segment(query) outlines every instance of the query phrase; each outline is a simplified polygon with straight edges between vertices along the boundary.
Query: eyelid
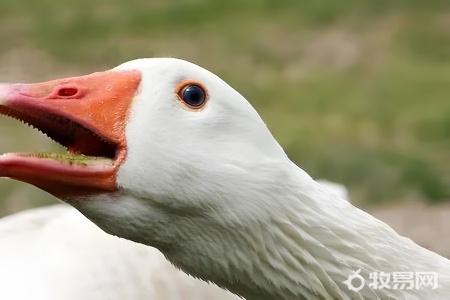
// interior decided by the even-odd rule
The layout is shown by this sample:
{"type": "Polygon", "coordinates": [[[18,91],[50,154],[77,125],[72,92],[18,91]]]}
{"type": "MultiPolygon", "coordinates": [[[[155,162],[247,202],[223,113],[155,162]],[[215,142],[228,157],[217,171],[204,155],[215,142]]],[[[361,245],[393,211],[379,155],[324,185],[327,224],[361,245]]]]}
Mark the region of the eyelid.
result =
{"type": "Polygon", "coordinates": [[[197,85],[203,89],[205,92],[207,97],[208,95],[207,90],[205,86],[200,82],[194,79],[184,79],[176,86],[175,91],[178,96],[180,93],[186,86],[191,85],[197,85]]]}

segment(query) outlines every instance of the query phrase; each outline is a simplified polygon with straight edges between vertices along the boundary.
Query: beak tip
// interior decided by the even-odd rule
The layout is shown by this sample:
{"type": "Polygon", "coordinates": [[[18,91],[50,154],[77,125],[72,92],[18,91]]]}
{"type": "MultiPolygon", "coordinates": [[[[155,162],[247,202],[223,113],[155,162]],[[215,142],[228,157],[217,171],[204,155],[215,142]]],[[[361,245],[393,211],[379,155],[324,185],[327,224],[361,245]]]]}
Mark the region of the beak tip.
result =
{"type": "Polygon", "coordinates": [[[12,92],[13,88],[12,89],[12,84],[2,83],[0,83],[0,105],[4,104],[6,103],[8,99],[8,95],[12,92]]]}

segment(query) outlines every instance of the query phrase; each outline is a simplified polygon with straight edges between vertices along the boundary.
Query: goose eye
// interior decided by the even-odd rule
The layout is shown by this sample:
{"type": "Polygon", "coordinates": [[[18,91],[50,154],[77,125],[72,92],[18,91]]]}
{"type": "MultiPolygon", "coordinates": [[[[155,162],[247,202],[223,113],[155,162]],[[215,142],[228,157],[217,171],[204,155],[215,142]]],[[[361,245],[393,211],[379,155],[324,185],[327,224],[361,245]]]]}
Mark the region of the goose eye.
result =
{"type": "Polygon", "coordinates": [[[179,97],[188,105],[197,108],[201,106],[205,103],[206,99],[206,92],[201,86],[194,84],[189,84],[182,88],[179,93],[179,97]]]}

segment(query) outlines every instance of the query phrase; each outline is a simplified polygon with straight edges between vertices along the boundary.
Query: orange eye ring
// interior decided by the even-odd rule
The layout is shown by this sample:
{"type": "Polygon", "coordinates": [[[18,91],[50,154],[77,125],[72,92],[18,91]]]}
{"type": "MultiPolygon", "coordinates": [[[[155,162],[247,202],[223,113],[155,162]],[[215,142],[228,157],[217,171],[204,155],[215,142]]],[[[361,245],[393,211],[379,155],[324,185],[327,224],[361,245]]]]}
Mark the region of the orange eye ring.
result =
{"type": "Polygon", "coordinates": [[[177,90],[177,95],[181,102],[189,108],[196,110],[202,108],[207,101],[208,97],[208,94],[204,85],[199,82],[195,80],[185,80],[178,85],[177,90]]]}

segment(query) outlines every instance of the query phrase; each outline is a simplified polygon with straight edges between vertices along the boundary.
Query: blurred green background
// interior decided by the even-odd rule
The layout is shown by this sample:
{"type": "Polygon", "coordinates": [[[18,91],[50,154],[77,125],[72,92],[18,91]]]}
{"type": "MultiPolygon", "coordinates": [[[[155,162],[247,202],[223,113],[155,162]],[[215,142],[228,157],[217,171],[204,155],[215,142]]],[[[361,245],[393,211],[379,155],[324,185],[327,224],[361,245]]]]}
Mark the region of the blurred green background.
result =
{"type": "MultiPolygon", "coordinates": [[[[105,0],[90,1],[84,0],[1,0],[0,8],[0,81],[40,81],[59,77],[80,75],[113,67],[125,61],[141,57],[172,56],[189,60],[216,73],[244,95],[259,112],[290,157],[315,178],[324,178],[345,184],[349,189],[352,202],[363,205],[409,200],[436,202],[450,200],[450,0],[374,0],[370,1],[354,0],[330,1],[187,0],[183,1],[105,0]]],[[[0,117],[0,152],[54,150],[58,147],[41,135],[19,122],[0,117]]],[[[7,180],[0,180],[0,215],[39,205],[56,202],[54,198],[32,187],[7,180]]]]}

